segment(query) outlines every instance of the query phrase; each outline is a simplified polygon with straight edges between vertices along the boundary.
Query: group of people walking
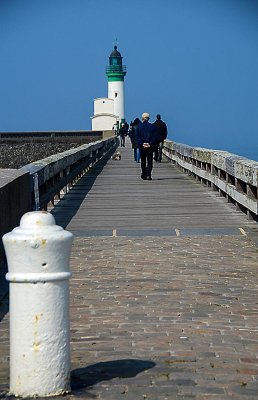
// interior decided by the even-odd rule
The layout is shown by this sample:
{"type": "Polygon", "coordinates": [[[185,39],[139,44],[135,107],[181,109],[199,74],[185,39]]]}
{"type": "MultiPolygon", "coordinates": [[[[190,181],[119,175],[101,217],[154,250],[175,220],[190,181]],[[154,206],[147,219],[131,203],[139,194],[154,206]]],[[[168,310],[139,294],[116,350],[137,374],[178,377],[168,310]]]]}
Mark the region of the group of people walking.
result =
{"type": "Polygon", "coordinates": [[[141,161],[141,178],[144,180],[152,180],[153,159],[157,162],[161,162],[162,158],[162,149],[164,141],[167,137],[167,127],[165,122],[161,120],[161,115],[157,113],[156,120],[152,125],[149,121],[150,117],[149,113],[144,112],[142,115],[142,122],[138,117],[131,123],[128,131],[128,124],[122,123],[118,133],[120,137],[121,148],[125,146],[125,138],[127,134],[129,135],[134,153],[134,159],[137,163],[141,161]]]}

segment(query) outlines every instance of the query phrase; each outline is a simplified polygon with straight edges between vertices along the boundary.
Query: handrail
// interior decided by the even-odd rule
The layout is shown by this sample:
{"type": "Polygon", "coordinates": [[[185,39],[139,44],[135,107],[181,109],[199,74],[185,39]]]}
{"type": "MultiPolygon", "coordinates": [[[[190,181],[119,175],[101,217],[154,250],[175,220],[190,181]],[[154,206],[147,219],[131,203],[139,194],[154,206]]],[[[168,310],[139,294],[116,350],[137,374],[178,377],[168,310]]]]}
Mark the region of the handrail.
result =
{"type": "Polygon", "coordinates": [[[200,182],[218,191],[220,195],[226,198],[228,202],[235,204],[236,208],[246,213],[249,219],[258,220],[258,162],[230,153],[226,151],[221,151],[189,146],[184,144],[177,143],[166,139],[164,143],[163,152],[166,158],[176,164],[186,173],[193,176],[200,182]]]}
{"type": "Polygon", "coordinates": [[[108,139],[97,141],[93,143],[83,145],[79,147],[60,153],[51,156],[24,166],[19,171],[30,174],[32,198],[32,209],[47,209],[48,204],[52,202],[53,206],[59,198],[60,200],[61,192],[67,192],[73,184],[75,182],[86,172],[90,169],[102,158],[110,151],[116,147],[117,139],[116,137],[108,139]],[[35,175],[38,183],[38,187],[35,187],[35,175]]]}

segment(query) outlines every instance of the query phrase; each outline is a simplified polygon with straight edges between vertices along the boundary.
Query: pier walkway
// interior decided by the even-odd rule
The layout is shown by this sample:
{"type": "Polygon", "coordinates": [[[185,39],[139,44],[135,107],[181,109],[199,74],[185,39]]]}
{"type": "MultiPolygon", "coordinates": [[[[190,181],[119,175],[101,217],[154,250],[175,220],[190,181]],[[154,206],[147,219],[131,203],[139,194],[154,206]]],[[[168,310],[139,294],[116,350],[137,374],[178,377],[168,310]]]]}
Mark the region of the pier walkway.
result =
{"type": "MultiPolygon", "coordinates": [[[[258,252],[253,237],[258,223],[248,221],[243,213],[237,211],[215,192],[201,185],[169,163],[154,164],[153,181],[141,181],[140,168],[133,160],[132,150],[129,144],[121,149],[122,161],[103,160],[71,190],[53,210],[57,223],[75,234],[71,262],[72,276],[71,285],[71,329],[72,393],[64,399],[137,400],[194,399],[199,400],[258,399],[258,299],[257,295],[258,273],[258,252]]],[[[0,325],[0,392],[5,393],[8,388],[8,314],[4,314],[7,300],[1,303],[2,318],[0,325]]]]}

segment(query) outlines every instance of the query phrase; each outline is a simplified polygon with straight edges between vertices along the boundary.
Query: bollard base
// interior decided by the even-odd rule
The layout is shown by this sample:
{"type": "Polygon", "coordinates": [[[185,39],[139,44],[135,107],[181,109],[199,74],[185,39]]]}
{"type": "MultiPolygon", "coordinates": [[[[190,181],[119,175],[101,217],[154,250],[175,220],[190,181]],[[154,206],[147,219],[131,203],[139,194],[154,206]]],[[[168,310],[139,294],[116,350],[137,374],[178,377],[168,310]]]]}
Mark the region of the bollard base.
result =
{"type": "Polygon", "coordinates": [[[45,393],[47,392],[30,394],[26,393],[18,393],[14,390],[15,391],[9,391],[6,395],[7,397],[11,397],[28,398],[32,398],[51,397],[62,396],[66,395],[71,394],[71,389],[66,389],[68,390],[60,390],[56,392],[52,393],[45,393]]]}

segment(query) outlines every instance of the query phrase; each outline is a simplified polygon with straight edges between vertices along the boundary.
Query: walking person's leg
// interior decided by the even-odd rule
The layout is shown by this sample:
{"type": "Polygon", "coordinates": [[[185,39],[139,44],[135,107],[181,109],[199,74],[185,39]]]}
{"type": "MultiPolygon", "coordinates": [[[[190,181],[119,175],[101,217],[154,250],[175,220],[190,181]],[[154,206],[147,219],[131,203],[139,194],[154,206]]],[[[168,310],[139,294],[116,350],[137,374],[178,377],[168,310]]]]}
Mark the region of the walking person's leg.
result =
{"type": "Polygon", "coordinates": [[[134,161],[137,161],[137,151],[138,149],[137,148],[133,148],[134,154],[134,161]]]}
{"type": "Polygon", "coordinates": [[[137,150],[136,160],[139,164],[140,160],[140,153],[139,148],[135,149],[137,150]]]}
{"type": "Polygon", "coordinates": [[[147,166],[146,171],[147,179],[151,180],[152,179],[151,172],[152,174],[153,162],[153,155],[154,149],[152,147],[147,149],[147,166]]]}
{"type": "Polygon", "coordinates": [[[154,153],[154,159],[157,163],[158,159],[159,153],[158,155],[159,149],[159,142],[157,142],[155,146],[154,153]]]}
{"type": "Polygon", "coordinates": [[[141,168],[142,172],[141,174],[141,178],[145,180],[147,179],[146,160],[146,156],[147,154],[146,149],[145,149],[142,147],[140,147],[140,151],[141,163],[141,168]]]}
{"type": "Polygon", "coordinates": [[[162,153],[163,143],[165,142],[161,141],[158,145],[158,161],[161,162],[162,158],[162,153]]]}

